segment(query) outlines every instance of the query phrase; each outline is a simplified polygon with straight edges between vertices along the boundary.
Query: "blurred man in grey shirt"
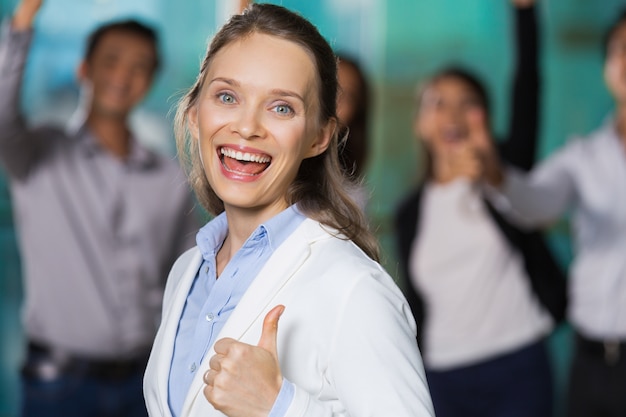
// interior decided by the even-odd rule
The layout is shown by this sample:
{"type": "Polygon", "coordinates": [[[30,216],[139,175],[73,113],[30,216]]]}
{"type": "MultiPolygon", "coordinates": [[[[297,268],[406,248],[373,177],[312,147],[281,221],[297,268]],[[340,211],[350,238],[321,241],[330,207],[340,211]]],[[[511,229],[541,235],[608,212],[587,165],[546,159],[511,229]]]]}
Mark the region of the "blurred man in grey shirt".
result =
{"type": "Polygon", "coordinates": [[[12,19],[3,26],[0,43],[0,163],[9,180],[25,281],[24,322],[29,349],[23,369],[24,405],[23,416],[146,416],[141,389],[144,364],[159,321],[162,293],[167,272],[178,255],[194,244],[198,224],[185,178],[174,160],[157,155],[140,144],[127,125],[129,114],[149,90],[158,65],[157,36],[151,29],[135,21],[118,22],[101,27],[89,39],[84,60],[77,71],[87,96],[84,122],[71,128],[47,126],[29,128],[20,112],[19,99],[25,64],[32,36],[32,25],[42,0],[22,0],[12,19]]]}

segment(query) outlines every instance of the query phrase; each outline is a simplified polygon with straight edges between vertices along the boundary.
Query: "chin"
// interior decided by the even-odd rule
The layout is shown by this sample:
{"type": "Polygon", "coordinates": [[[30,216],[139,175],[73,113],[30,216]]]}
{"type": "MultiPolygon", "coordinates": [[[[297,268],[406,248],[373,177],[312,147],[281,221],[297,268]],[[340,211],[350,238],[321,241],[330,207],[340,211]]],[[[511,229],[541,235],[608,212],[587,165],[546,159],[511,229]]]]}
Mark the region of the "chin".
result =
{"type": "Polygon", "coordinates": [[[127,117],[130,113],[134,107],[120,106],[113,106],[101,105],[96,107],[99,114],[109,117],[117,117],[115,118],[127,117]]]}

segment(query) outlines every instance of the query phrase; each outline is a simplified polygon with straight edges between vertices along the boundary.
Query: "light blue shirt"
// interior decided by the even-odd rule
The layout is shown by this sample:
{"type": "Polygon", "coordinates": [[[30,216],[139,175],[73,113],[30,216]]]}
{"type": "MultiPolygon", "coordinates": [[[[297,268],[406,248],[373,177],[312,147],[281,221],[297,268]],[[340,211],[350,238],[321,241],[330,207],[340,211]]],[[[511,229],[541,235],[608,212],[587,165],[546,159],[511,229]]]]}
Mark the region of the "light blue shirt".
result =
{"type": "MultiPolygon", "coordinates": [[[[263,224],[259,225],[226,266],[218,279],[216,271],[216,255],[220,249],[228,233],[228,225],[225,213],[221,214],[200,229],[196,239],[204,260],[191,287],[179,322],[170,369],[168,388],[170,409],[174,417],[179,416],[182,410],[184,399],[197,372],[207,372],[199,367],[208,350],[253,280],[273,253],[302,222],[305,218],[293,205],[263,224]]],[[[284,379],[279,395],[269,416],[279,417],[284,415],[294,395],[294,385],[284,379]]]]}

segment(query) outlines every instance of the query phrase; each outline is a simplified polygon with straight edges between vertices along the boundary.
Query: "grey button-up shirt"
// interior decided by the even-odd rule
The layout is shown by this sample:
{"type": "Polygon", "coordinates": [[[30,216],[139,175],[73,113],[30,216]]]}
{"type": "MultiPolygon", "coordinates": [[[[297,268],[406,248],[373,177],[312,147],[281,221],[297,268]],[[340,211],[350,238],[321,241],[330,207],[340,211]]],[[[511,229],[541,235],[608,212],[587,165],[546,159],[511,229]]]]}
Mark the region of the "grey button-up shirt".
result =
{"type": "Polygon", "coordinates": [[[130,356],[151,346],[159,320],[163,288],[169,269],[178,255],[194,244],[198,225],[189,188],[182,172],[175,160],[157,155],[133,140],[130,156],[124,160],[115,157],[101,147],[85,125],[73,130],[65,130],[48,127],[28,129],[19,110],[19,91],[32,32],[11,32],[5,24],[0,43],[0,163],[9,179],[25,283],[25,328],[28,338],[71,353],[101,358],[130,356]]]}

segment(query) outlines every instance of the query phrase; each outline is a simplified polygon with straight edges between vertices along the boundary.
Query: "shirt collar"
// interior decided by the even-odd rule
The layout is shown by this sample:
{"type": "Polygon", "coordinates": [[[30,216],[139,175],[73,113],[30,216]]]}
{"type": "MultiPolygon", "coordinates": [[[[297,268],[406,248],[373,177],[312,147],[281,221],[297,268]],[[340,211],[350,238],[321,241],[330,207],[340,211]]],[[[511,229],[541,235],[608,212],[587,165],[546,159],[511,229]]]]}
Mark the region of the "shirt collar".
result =
{"type": "Polygon", "coordinates": [[[282,244],[292,232],[306,217],[298,210],[297,205],[294,204],[259,226],[259,228],[265,228],[270,246],[272,251],[282,244]]]}
{"type": "MultiPolygon", "coordinates": [[[[306,218],[298,209],[296,205],[292,205],[264,223],[260,224],[248,238],[243,246],[248,248],[267,243],[272,251],[282,244],[297,226],[300,223],[306,218]]],[[[228,227],[226,215],[224,211],[199,230],[196,237],[196,241],[204,260],[209,261],[214,258],[221,247],[227,235],[228,227]]]]}
{"type": "Polygon", "coordinates": [[[222,212],[199,230],[196,236],[196,242],[204,260],[210,261],[215,255],[221,246],[227,234],[228,228],[227,220],[225,212],[222,212]]]}
{"type": "MultiPolygon", "coordinates": [[[[85,118],[79,114],[72,117],[66,128],[67,134],[75,139],[83,149],[86,156],[91,157],[105,151],[88,127],[85,118]]],[[[130,152],[125,161],[127,165],[144,169],[149,168],[157,162],[157,157],[153,152],[141,144],[131,133],[130,144],[130,152]]]]}

